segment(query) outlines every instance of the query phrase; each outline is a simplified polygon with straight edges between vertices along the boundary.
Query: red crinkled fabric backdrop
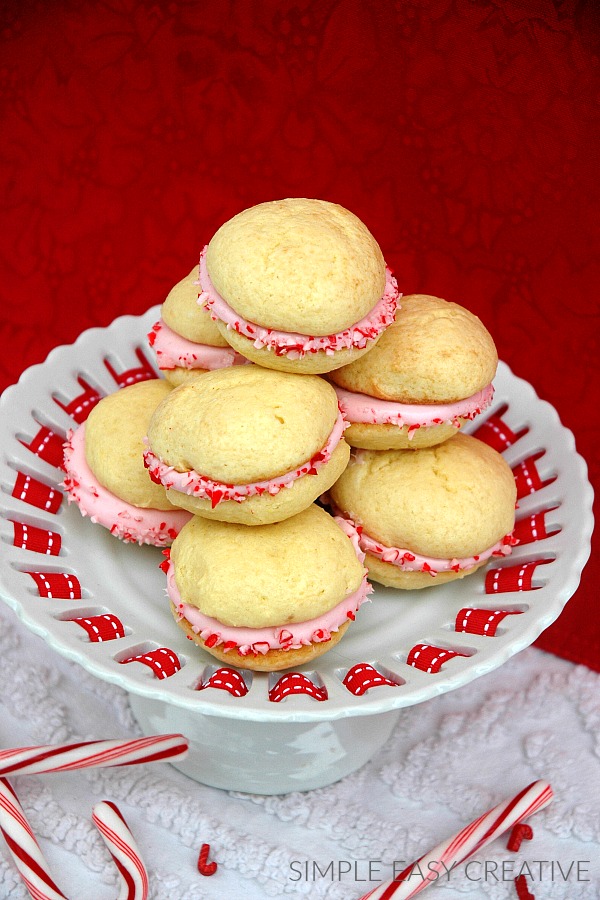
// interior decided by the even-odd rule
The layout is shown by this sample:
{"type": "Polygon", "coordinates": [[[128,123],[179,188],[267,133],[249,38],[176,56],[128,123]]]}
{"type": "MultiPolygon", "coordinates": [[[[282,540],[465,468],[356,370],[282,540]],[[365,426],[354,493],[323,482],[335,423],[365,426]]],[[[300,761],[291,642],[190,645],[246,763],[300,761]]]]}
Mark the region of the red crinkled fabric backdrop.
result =
{"type": "MultiPolygon", "coordinates": [[[[599,189],[600,9],[593,0],[288,0],[210,0],[186,2],[8,0],[0,6],[0,196],[1,388],[15,381],[24,368],[42,361],[55,345],[72,342],[86,327],[108,325],[118,314],[139,314],[158,302],[196,263],[200,248],[224,220],[254,203],[289,196],[321,197],[347,206],[364,220],[376,236],[403,292],[431,293],[461,303],[480,315],[495,338],[501,357],[557,409],[598,482],[597,360],[600,283],[598,275],[599,189]]],[[[599,565],[593,558],[584,572],[581,586],[558,621],[537,641],[541,647],[600,670],[600,610],[596,602],[599,565]]]]}

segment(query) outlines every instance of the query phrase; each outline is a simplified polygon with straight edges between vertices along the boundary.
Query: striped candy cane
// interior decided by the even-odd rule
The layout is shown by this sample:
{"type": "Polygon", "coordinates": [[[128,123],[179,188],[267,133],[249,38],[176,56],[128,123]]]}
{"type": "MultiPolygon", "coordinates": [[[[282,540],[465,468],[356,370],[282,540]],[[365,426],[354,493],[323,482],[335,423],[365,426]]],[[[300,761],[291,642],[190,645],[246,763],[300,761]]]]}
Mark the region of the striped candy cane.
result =
{"type": "Polygon", "coordinates": [[[117,806],[109,801],[104,801],[94,805],[92,819],[99,831],[119,871],[121,882],[121,889],[117,900],[147,900],[148,892],[148,875],[135,840],[117,806]]]}
{"type": "Polygon", "coordinates": [[[34,900],[66,900],[65,896],[60,890],[52,878],[46,861],[14,791],[6,779],[0,777],[0,828],[23,881],[34,900]]]}
{"type": "Polygon", "coordinates": [[[481,816],[458,833],[440,844],[408,867],[395,878],[377,887],[361,897],[360,900],[408,900],[439,879],[440,875],[446,874],[451,867],[459,864],[518,823],[534,813],[550,804],[553,798],[553,793],[549,783],[537,780],[514,797],[505,801],[481,816]],[[419,878],[419,873],[429,873],[423,878],[419,878]],[[414,868],[414,877],[410,877],[414,868]]]}
{"type": "Polygon", "coordinates": [[[0,750],[0,777],[12,774],[40,774],[52,772],[62,772],[82,768],[120,766],[184,758],[188,750],[188,741],[182,734],[166,734],[127,740],[106,740],[57,745],[49,745],[16,749],[0,750]]]}

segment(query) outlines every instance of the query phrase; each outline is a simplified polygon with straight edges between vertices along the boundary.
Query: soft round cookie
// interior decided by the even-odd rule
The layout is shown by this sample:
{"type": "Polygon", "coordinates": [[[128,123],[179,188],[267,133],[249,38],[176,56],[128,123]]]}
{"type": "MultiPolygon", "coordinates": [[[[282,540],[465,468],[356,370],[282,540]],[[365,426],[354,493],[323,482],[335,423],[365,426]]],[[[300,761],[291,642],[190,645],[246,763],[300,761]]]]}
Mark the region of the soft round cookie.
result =
{"type": "Polygon", "coordinates": [[[432,296],[415,294],[404,296],[394,322],[384,333],[371,351],[359,360],[332,372],[328,378],[335,384],[342,410],[350,423],[346,438],[352,446],[367,449],[416,449],[440,443],[455,434],[457,430],[488,406],[493,395],[492,381],[496,373],[498,358],[493,339],[479,318],[460,305],[432,296]]]}
{"type": "Polygon", "coordinates": [[[186,339],[195,343],[210,345],[216,347],[228,347],[227,342],[222,338],[205,305],[199,299],[201,291],[199,283],[199,268],[197,264],[184,279],[180,281],[172,288],[162,304],[161,313],[164,322],[174,331],[186,339]]]}
{"type": "Polygon", "coordinates": [[[221,226],[200,256],[200,281],[204,299],[223,336],[237,351],[262,366],[285,371],[318,374],[349,363],[370,349],[393,318],[398,298],[397,286],[385,263],[377,242],[359,218],[339,205],[316,199],[289,198],[263,203],[243,211],[221,226]]]}
{"type": "Polygon", "coordinates": [[[217,326],[213,321],[204,303],[200,300],[199,269],[197,265],[189,274],[172,288],[161,307],[161,317],[152,327],[148,339],[155,352],[158,365],[167,381],[173,386],[192,380],[212,369],[248,363],[246,359],[239,356],[221,335],[217,326]]]}
{"type": "Polygon", "coordinates": [[[249,525],[259,525],[278,521],[297,514],[308,506],[339,477],[348,462],[349,448],[342,436],[345,424],[339,412],[335,392],[327,382],[317,376],[301,376],[250,366],[217,370],[206,374],[205,378],[179,386],[157,408],[148,426],[148,448],[144,456],[152,478],[165,486],[172,502],[200,516],[249,525]]]}
{"type": "Polygon", "coordinates": [[[372,579],[388,586],[411,589],[432,586],[470,574],[491,557],[508,555],[511,550],[515,516],[516,488],[513,473],[501,455],[484,443],[468,435],[457,434],[441,444],[415,452],[404,450],[371,451],[359,450],[354,453],[346,470],[328,493],[334,509],[359,527],[361,549],[366,553],[366,564],[372,579]]]}
{"type": "Polygon", "coordinates": [[[152,482],[143,463],[144,440],[150,420],[157,407],[171,392],[171,386],[158,378],[130,385],[102,398],[75,432],[70,432],[65,448],[65,485],[69,499],[77,502],[82,513],[110,529],[111,533],[126,541],[155,544],[159,546],[170,544],[190,515],[171,503],[164,488],[152,482]]]}
{"type": "Polygon", "coordinates": [[[330,649],[341,637],[370,590],[354,530],[334,519],[320,507],[313,504],[297,515],[284,521],[252,528],[194,517],[183,529],[173,545],[167,575],[167,590],[176,621],[194,641],[224,662],[254,670],[271,671],[302,665],[330,649]]]}

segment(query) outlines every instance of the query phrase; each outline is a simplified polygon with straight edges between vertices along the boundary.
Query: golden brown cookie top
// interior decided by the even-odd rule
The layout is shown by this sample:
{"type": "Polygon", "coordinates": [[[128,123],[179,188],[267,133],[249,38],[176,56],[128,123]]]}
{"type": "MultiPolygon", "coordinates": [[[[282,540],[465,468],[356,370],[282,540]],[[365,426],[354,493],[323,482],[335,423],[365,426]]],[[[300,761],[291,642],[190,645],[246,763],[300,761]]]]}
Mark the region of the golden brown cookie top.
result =
{"type": "Polygon", "coordinates": [[[228,346],[204,305],[199,305],[198,298],[201,290],[198,284],[198,265],[189,274],[172,288],[162,305],[161,314],[164,321],[173,331],[191,341],[212,346],[223,347],[228,346]]]}
{"type": "Polygon", "coordinates": [[[388,546],[405,549],[435,558],[468,558],[491,547],[513,530],[516,498],[515,480],[510,468],[501,455],[484,443],[468,435],[458,434],[440,445],[418,450],[358,451],[329,493],[336,507],[362,527],[368,535],[388,546]]]}
{"type": "Polygon", "coordinates": [[[227,625],[257,628],[307,621],[327,612],[360,587],[364,572],[350,540],[329,514],[320,507],[314,505],[284,522],[253,527],[220,522],[194,517],[182,530],[172,546],[171,555],[175,568],[175,578],[182,600],[227,625]]]}
{"type": "Polygon", "coordinates": [[[150,449],[165,463],[181,472],[193,470],[211,479],[229,484],[248,484],[284,475],[308,461],[324,447],[338,417],[337,398],[332,386],[317,376],[303,376],[263,369],[257,366],[242,366],[208,372],[201,378],[175,388],[153,415],[148,432],[150,449]]]}
{"type": "Polygon", "coordinates": [[[382,399],[406,403],[449,403],[472,396],[490,383],[496,374],[498,359],[493,339],[479,318],[458,304],[428,295],[413,294],[403,296],[393,324],[385,330],[371,351],[349,365],[335,370],[328,377],[338,385],[351,391],[370,395],[382,399]]]}
{"type": "Polygon", "coordinates": [[[352,213],[337,204],[315,199],[289,198],[260,204],[243,211],[221,226],[208,245],[207,268],[215,288],[234,310],[249,322],[279,330],[317,336],[335,334],[364,318],[381,298],[385,287],[385,264],[378,244],[364,224],[352,213]]]}

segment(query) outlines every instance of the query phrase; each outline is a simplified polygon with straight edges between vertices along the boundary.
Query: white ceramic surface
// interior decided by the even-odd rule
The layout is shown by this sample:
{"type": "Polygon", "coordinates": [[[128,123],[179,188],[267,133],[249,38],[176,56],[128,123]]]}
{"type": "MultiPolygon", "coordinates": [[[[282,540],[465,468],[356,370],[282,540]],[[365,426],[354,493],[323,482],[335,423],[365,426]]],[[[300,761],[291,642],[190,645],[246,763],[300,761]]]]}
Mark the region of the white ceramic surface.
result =
{"type": "Polygon", "coordinates": [[[508,403],[503,419],[514,432],[529,430],[504,453],[511,467],[540,450],[546,451],[536,465],[542,478],[555,481],[520,501],[518,517],[552,508],[546,520],[556,533],[541,541],[515,548],[511,557],[491,563],[495,567],[544,558],[554,561],[537,569],[533,580],[538,590],[490,596],[484,591],[485,569],[457,582],[417,592],[402,592],[377,586],[371,602],[364,605],[342,641],[306,672],[327,688],[328,699],[321,703],[305,695],[294,695],[277,704],[269,701],[269,675],[244,673],[250,690],[240,698],[218,689],[196,690],[216,668],[216,660],[190,644],[172,619],[165,596],[165,578],[158,566],[163,557],[156,548],[125,544],[81,516],[77,507],[64,502],[55,516],[11,496],[18,470],[54,487],[61,482],[62,473],[25,447],[44,425],[63,436],[73,423],[54,398],[66,404],[82,392],[79,376],[104,395],[118,388],[105,362],[107,357],[117,373],[140,365],[139,347],[150,361],[153,357],[144,337],[158,315],[158,306],[140,317],[122,316],[105,329],[89,329],[73,345],[56,348],[42,365],[32,367],[2,397],[0,405],[0,532],[4,561],[0,574],[0,594],[26,624],[59,652],[101,678],[117,684],[138,697],[158,701],[154,708],[138,702],[145,720],[164,716],[163,704],[204,716],[271,724],[314,723],[390,712],[464,685],[491,670],[528,645],[556,618],[576,588],[588,554],[592,529],[592,494],[584,462],[576,452],[573,434],[562,426],[555,410],[501,362],[495,384],[496,392],[492,409],[469,427],[471,431],[495,410],[508,403]],[[504,619],[495,638],[453,632],[456,612],[465,606],[522,610],[522,614],[504,619]],[[73,572],[83,585],[83,599],[76,601],[40,598],[30,572],[73,572]],[[60,556],[46,556],[13,546],[13,521],[60,532],[62,544],[60,556]],[[78,625],[63,620],[70,615],[89,615],[112,612],[127,626],[125,638],[93,644],[78,625]],[[180,672],[159,681],[147,667],[138,663],[123,665],[118,661],[131,653],[166,646],[175,651],[183,665],[180,672]],[[349,667],[364,661],[392,674],[399,685],[374,687],[362,696],[353,696],[341,682],[349,667]],[[449,660],[438,673],[428,674],[405,664],[409,650],[421,641],[470,654],[449,660]]]}

